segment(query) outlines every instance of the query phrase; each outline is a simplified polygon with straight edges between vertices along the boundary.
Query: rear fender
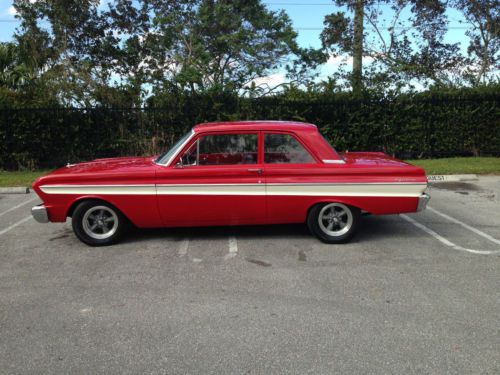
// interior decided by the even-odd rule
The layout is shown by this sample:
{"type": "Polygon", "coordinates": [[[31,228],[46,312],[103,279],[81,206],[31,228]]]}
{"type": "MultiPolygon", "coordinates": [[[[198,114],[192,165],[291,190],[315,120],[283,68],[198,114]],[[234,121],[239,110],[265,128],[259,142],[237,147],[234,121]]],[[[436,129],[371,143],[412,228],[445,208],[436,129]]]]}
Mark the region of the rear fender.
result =
{"type": "Polygon", "coordinates": [[[413,212],[417,211],[418,197],[341,197],[323,198],[323,197],[313,202],[309,210],[313,205],[336,202],[358,208],[363,211],[376,215],[391,214],[395,214],[413,212]]]}

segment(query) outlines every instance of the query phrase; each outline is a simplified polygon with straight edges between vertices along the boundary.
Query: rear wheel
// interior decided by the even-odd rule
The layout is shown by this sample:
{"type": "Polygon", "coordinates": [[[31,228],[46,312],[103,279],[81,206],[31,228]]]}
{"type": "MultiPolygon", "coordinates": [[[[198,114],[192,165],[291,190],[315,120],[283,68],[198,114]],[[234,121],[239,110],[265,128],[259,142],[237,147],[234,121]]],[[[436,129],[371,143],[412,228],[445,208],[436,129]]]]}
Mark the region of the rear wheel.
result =
{"type": "Polygon", "coordinates": [[[340,203],[327,203],[325,204],[319,204],[315,206],[310,210],[307,221],[309,228],[314,235],[322,241],[326,243],[343,243],[348,242],[357,231],[361,218],[360,209],[340,203]]]}
{"type": "Polygon", "coordinates": [[[92,200],[80,203],[75,209],[72,216],[72,225],[75,235],[83,242],[91,246],[103,246],[113,244],[120,240],[125,230],[127,223],[127,219],[115,207],[105,202],[92,200]]]}

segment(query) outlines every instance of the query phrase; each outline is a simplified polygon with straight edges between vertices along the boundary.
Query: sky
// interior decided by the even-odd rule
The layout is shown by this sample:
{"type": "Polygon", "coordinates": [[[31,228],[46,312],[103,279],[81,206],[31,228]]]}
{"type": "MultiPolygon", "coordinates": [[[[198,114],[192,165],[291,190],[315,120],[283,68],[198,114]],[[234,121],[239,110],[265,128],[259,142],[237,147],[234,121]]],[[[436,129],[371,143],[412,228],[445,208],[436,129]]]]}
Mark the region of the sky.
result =
{"type": "MultiPolygon", "coordinates": [[[[341,10],[330,0],[263,0],[263,2],[269,9],[277,11],[283,9],[286,11],[298,33],[298,42],[301,47],[311,47],[318,48],[321,46],[320,35],[325,15],[341,10]]],[[[15,11],[12,5],[12,0],[0,0],[0,41],[10,41],[18,24],[15,18],[15,11]]],[[[447,13],[450,23],[450,29],[446,35],[446,42],[461,43],[461,49],[465,51],[468,44],[468,39],[465,34],[464,26],[460,24],[461,17],[459,13],[452,10],[447,13]]],[[[326,77],[338,68],[341,59],[330,58],[328,62],[322,67],[320,77],[326,77]]],[[[265,78],[271,86],[280,83],[284,78],[283,73],[278,73],[265,78]]],[[[392,12],[388,6],[382,5],[380,10],[389,16],[392,12]]]]}

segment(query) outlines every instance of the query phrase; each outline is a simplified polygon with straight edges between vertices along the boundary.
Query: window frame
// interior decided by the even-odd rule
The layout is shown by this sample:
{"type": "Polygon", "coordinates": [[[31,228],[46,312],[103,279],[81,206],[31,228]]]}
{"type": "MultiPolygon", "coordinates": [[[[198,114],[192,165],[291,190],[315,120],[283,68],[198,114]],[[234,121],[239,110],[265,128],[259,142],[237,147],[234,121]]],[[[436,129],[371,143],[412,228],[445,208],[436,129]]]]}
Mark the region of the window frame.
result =
{"type": "Polygon", "coordinates": [[[252,130],[236,130],[214,131],[197,133],[182,149],[175,158],[169,167],[176,168],[214,168],[229,167],[233,168],[236,167],[251,168],[252,166],[261,165],[263,160],[262,157],[263,153],[261,152],[262,144],[263,139],[260,131],[256,130],[252,130]],[[216,165],[218,164],[204,165],[187,165],[177,166],[178,163],[186,151],[187,152],[197,141],[198,143],[197,149],[199,146],[199,140],[203,137],[208,136],[212,136],[215,135],[257,135],[257,162],[250,164],[224,164],[216,165]]]}
{"type": "Polygon", "coordinates": [[[302,165],[300,166],[309,165],[314,165],[321,164],[321,162],[313,151],[309,148],[307,144],[302,141],[302,140],[296,133],[288,131],[271,130],[267,130],[262,132],[262,154],[261,156],[262,164],[267,167],[271,166],[296,165],[302,165]],[[265,151],[265,134],[283,134],[292,136],[304,149],[308,154],[312,157],[313,161],[309,163],[265,163],[264,155],[265,151]]]}

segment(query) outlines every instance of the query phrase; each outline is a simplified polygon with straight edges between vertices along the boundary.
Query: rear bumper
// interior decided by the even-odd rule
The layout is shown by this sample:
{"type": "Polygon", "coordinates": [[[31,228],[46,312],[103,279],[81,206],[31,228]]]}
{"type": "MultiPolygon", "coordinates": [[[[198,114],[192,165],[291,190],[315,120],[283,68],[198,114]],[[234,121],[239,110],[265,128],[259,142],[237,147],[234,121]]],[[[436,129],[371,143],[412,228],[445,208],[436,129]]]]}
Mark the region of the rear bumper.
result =
{"type": "Polygon", "coordinates": [[[43,223],[47,223],[49,222],[48,215],[46,207],[42,204],[32,207],[31,212],[34,219],[38,222],[43,223]]]}
{"type": "Polygon", "coordinates": [[[422,193],[418,200],[417,210],[415,211],[421,211],[425,209],[430,199],[431,198],[429,194],[425,193],[422,193]]]}

